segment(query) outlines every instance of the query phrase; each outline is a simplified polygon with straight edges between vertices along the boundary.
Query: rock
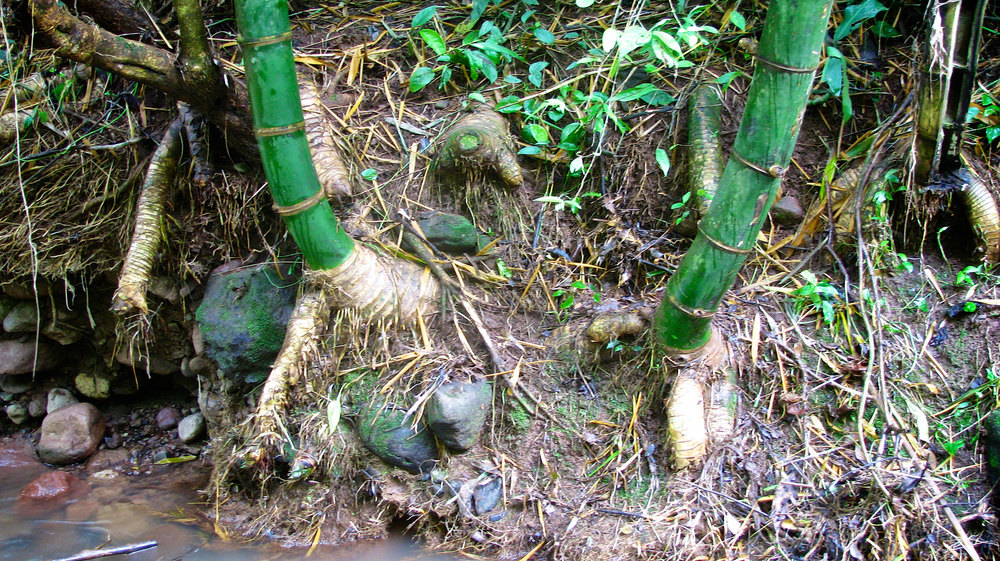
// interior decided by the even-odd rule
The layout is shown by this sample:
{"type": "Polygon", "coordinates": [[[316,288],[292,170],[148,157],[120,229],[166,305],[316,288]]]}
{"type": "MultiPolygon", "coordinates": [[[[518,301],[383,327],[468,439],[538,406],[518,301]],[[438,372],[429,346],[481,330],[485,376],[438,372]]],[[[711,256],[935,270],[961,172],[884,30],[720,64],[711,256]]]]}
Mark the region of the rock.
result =
{"type": "Polygon", "coordinates": [[[442,109],[440,110],[446,109],[448,108],[450,103],[449,100],[445,99],[439,99],[434,103],[434,107],[437,109],[442,109]]]}
{"type": "Polygon", "coordinates": [[[158,276],[151,279],[147,289],[148,293],[152,294],[170,303],[176,303],[180,297],[179,289],[171,279],[167,277],[158,276]]]}
{"type": "Polygon", "coordinates": [[[10,333],[15,333],[34,332],[39,327],[38,322],[38,310],[34,301],[23,301],[17,303],[6,315],[3,320],[3,329],[10,333]]]}
{"type": "Polygon", "coordinates": [[[157,375],[169,375],[180,371],[180,361],[174,361],[159,357],[144,357],[132,352],[127,346],[122,346],[118,351],[115,356],[116,361],[120,364],[131,367],[138,372],[145,373],[148,368],[149,373],[157,375]]]}
{"type": "Polygon", "coordinates": [[[39,278],[32,284],[15,282],[7,283],[2,286],[2,290],[4,294],[16,300],[29,301],[33,301],[36,297],[36,287],[38,297],[45,297],[49,295],[50,291],[50,284],[45,278],[39,278]]]}
{"type": "Polygon", "coordinates": [[[45,371],[55,368],[59,363],[59,358],[52,345],[44,340],[39,341],[36,354],[35,340],[32,338],[27,341],[9,340],[0,341],[0,375],[14,375],[45,371]]]}
{"type": "Polygon", "coordinates": [[[70,390],[63,388],[54,388],[49,391],[47,398],[46,413],[50,414],[62,408],[79,402],[79,400],[74,396],[70,390]]]}
{"type": "Polygon", "coordinates": [[[155,421],[158,428],[163,431],[170,430],[176,428],[181,419],[181,414],[175,407],[165,407],[156,412],[155,421]]]}
{"type": "Polygon", "coordinates": [[[17,305],[18,301],[11,297],[4,294],[0,294],[0,317],[4,317],[17,305]]]}
{"type": "Polygon", "coordinates": [[[6,413],[11,422],[17,425],[20,425],[27,421],[30,417],[27,407],[18,403],[11,403],[6,408],[6,413]]]}
{"type": "Polygon", "coordinates": [[[200,390],[198,394],[198,402],[199,410],[209,423],[217,423],[221,421],[224,415],[226,406],[224,397],[212,388],[206,380],[200,378],[200,390]]]}
{"type": "Polygon", "coordinates": [[[0,441],[0,466],[3,470],[2,474],[7,475],[13,473],[35,468],[42,469],[46,469],[35,457],[34,451],[28,442],[12,439],[8,440],[4,439],[0,441]]]}
{"type": "Polygon", "coordinates": [[[19,514],[24,515],[36,516],[56,511],[63,507],[70,501],[85,497],[89,490],[85,482],[71,474],[60,471],[50,471],[40,476],[26,485],[18,495],[16,506],[19,514]]]}
{"type": "Polygon", "coordinates": [[[87,471],[93,474],[100,471],[126,465],[129,459],[130,454],[128,450],[123,448],[115,449],[103,449],[96,452],[87,462],[87,471]]]}
{"type": "Polygon", "coordinates": [[[94,500],[88,499],[70,503],[66,505],[65,514],[65,518],[67,522],[86,522],[92,520],[100,507],[100,503],[94,500]]]}
{"type": "Polygon", "coordinates": [[[81,324],[76,314],[63,310],[59,310],[54,318],[44,324],[41,331],[42,334],[52,340],[64,346],[70,345],[83,339],[84,333],[87,329],[81,324]]]}
{"type": "Polygon", "coordinates": [[[478,439],[489,411],[492,395],[491,386],[487,381],[482,380],[475,382],[453,381],[442,385],[429,399],[426,410],[426,416],[429,427],[448,448],[458,451],[465,451],[472,447],[478,439]]]}
{"type": "Polygon", "coordinates": [[[36,395],[28,403],[28,409],[29,415],[33,418],[43,417],[46,413],[47,403],[47,396],[43,395],[36,395]]]}
{"type": "Polygon", "coordinates": [[[771,211],[771,217],[777,223],[783,226],[790,227],[797,226],[802,220],[804,216],[803,208],[797,198],[790,196],[784,196],[773,204],[771,211]]]}
{"type": "Polygon", "coordinates": [[[78,392],[84,396],[93,399],[106,399],[110,396],[111,380],[103,375],[95,373],[79,373],[74,380],[74,384],[78,392]]]}
{"type": "Polygon", "coordinates": [[[33,382],[33,376],[29,375],[10,375],[6,376],[0,377],[0,390],[16,395],[24,393],[31,389],[33,382]]]}
{"type": "Polygon", "coordinates": [[[476,486],[473,490],[473,508],[476,514],[479,515],[492,511],[498,504],[502,496],[502,479],[499,477],[491,477],[476,486]]]}
{"type": "Polygon", "coordinates": [[[437,448],[432,434],[421,421],[416,432],[411,428],[412,418],[405,418],[405,412],[397,409],[384,409],[374,406],[362,414],[357,426],[358,433],[362,441],[368,449],[385,462],[413,473],[428,472],[434,467],[437,459],[437,448]]]}
{"type": "Polygon", "coordinates": [[[475,226],[464,216],[437,212],[431,212],[419,220],[419,226],[425,237],[429,241],[440,251],[454,255],[460,255],[464,253],[474,254],[478,251],[479,235],[475,226]]]}
{"type": "Polygon", "coordinates": [[[215,374],[217,369],[215,363],[210,359],[204,356],[196,356],[184,359],[181,364],[181,372],[185,378],[190,378],[207,377],[215,374]]]}
{"type": "Polygon", "coordinates": [[[194,413],[183,418],[178,425],[178,436],[183,442],[188,443],[194,442],[202,436],[206,428],[205,417],[200,413],[194,413]]]}
{"type": "Polygon", "coordinates": [[[75,463],[87,458],[95,452],[103,437],[105,426],[104,420],[97,408],[88,403],[76,403],[62,408],[47,415],[43,420],[41,427],[41,435],[37,448],[39,457],[46,463],[60,465],[75,463]]]}
{"type": "Polygon", "coordinates": [[[284,340],[285,329],[295,303],[297,278],[295,271],[290,270],[283,276],[279,276],[272,262],[220,274],[213,274],[208,281],[204,299],[195,314],[207,356],[218,363],[221,375],[248,383],[264,380],[284,340]]]}

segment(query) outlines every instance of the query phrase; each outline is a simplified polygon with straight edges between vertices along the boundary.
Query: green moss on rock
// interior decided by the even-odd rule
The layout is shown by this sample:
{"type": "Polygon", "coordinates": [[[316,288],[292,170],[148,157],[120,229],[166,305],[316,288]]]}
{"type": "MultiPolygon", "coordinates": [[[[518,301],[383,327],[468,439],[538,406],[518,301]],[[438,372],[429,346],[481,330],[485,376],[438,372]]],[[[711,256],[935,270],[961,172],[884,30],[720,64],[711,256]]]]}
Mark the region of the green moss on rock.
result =
{"type": "Polygon", "coordinates": [[[205,296],[196,314],[207,355],[217,362],[223,375],[248,382],[260,381],[265,377],[284,340],[285,330],[294,306],[298,280],[297,271],[285,270],[280,275],[274,264],[269,263],[211,276],[207,286],[205,296]]]}
{"type": "Polygon", "coordinates": [[[415,430],[411,427],[413,419],[405,416],[405,412],[397,409],[381,409],[377,404],[372,404],[358,416],[357,430],[360,438],[369,450],[388,464],[404,469],[412,473],[429,472],[434,466],[438,458],[436,442],[433,435],[421,420],[415,430]]]}

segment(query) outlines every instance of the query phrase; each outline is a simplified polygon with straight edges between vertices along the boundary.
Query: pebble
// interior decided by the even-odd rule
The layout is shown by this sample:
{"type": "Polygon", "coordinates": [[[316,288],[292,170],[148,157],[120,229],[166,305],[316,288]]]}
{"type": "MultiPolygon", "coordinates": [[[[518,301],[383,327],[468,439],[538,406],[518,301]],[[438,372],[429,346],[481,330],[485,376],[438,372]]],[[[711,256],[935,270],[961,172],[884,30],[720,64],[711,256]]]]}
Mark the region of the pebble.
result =
{"type": "Polygon", "coordinates": [[[784,196],[773,204],[771,211],[771,215],[775,222],[781,225],[788,227],[797,226],[802,220],[804,216],[804,212],[800,203],[795,197],[789,196],[784,196]]]}
{"type": "Polygon", "coordinates": [[[156,413],[155,421],[158,428],[163,431],[171,430],[177,427],[181,419],[181,414],[175,407],[164,407],[156,413]]]}
{"type": "Polygon", "coordinates": [[[11,403],[6,408],[6,413],[11,422],[17,425],[20,425],[27,421],[30,417],[27,407],[19,403],[11,403]]]}
{"type": "Polygon", "coordinates": [[[0,390],[16,395],[24,393],[31,389],[33,382],[32,376],[26,374],[24,375],[12,375],[0,377],[0,390]]]}
{"type": "Polygon", "coordinates": [[[3,320],[3,327],[6,332],[13,333],[33,332],[39,327],[38,322],[38,310],[34,301],[22,301],[15,305],[11,311],[7,313],[3,320]]]}
{"type": "Polygon", "coordinates": [[[80,401],[73,395],[71,391],[65,388],[54,388],[49,391],[47,398],[46,413],[50,414],[67,406],[75,404],[80,401]]]}
{"type": "Polygon", "coordinates": [[[33,418],[38,418],[42,417],[46,414],[47,404],[47,395],[36,395],[28,403],[28,409],[29,415],[33,418]]]}
{"type": "Polygon", "coordinates": [[[206,427],[205,418],[200,412],[194,413],[183,418],[178,425],[178,436],[183,442],[188,443],[196,441],[204,434],[206,427]]]}

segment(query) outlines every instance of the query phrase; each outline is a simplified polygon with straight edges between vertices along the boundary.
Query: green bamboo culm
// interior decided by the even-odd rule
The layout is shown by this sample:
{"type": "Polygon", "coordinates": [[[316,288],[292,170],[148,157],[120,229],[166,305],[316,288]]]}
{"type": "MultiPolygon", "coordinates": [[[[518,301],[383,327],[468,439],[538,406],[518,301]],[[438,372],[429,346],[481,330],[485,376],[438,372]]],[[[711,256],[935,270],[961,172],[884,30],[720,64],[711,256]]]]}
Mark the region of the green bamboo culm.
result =
{"type": "Polygon", "coordinates": [[[790,162],[823,44],[831,4],[830,0],[776,0],[769,6],[758,51],[755,70],[741,124],[716,194],[701,223],[695,240],[667,285],[663,299],[654,316],[653,329],[657,344],[666,351],[689,351],[704,346],[711,334],[711,319],[752,248],[777,192],[783,171],[790,162]]]}
{"type": "Polygon", "coordinates": [[[257,141],[273,200],[310,267],[315,270],[330,269],[339,265],[354,251],[354,242],[340,226],[322,192],[313,164],[305,132],[292,51],[290,25],[286,0],[236,0],[236,14],[257,141]]]}

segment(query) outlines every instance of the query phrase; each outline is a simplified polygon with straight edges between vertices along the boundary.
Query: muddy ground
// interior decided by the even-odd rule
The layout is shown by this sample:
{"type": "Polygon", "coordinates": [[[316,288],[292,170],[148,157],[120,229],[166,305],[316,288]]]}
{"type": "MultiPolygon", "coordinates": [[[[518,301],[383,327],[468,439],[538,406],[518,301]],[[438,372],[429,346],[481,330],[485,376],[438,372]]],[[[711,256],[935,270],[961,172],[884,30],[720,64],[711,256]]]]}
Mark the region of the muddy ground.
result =
{"type": "MultiPolygon", "coordinates": [[[[436,548],[497,559],[764,559],[965,558],[973,548],[986,560],[996,555],[995,521],[981,460],[980,419],[996,406],[997,277],[977,254],[966,210],[948,194],[924,192],[909,180],[902,157],[880,173],[901,178],[859,209],[862,232],[830,231],[822,215],[809,235],[793,241],[803,218],[769,222],[715,320],[729,348],[740,397],[735,433],[694,470],[674,472],[667,452],[663,402],[671,382],[644,335],[608,343],[601,361],[552,351],[553,333],[562,325],[584,325],[599,313],[652,310],[691,240],[677,229],[687,170],[686,101],[693,83],[738,72],[725,89],[719,139],[726,155],[740,122],[753,61],[738,40],[758,34],[764,13],[746,6],[747,32],[740,32],[717,5],[696,13],[697,22],[718,28],[703,49],[690,52],[693,68],[649,73],[636,64],[630,78],[608,79],[607,60],[579,69],[570,66],[600,44],[601,28],[635,18],[649,27],[670,13],[668,6],[578,8],[565,2],[542,7],[513,2],[488,7],[485,18],[508,24],[509,46],[527,61],[508,61],[494,85],[456,69],[453,81],[439,90],[440,77],[419,92],[409,91],[412,70],[434,56],[411,26],[423,3],[383,8],[361,2],[321,8],[298,6],[293,18],[299,64],[326,88],[326,105],[341,121],[340,134],[358,191],[336,211],[353,237],[386,252],[395,252],[401,230],[391,217],[397,208],[416,216],[429,209],[466,215],[495,245],[466,275],[480,315],[509,369],[496,372],[468,317],[448,311],[427,319],[427,329],[355,330],[350,341],[335,337],[346,318],[321,337],[285,420],[298,443],[311,440],[320,467],[303,481],[291,481],[282,465],[262,473],[234,461],[252,438],[244,427],[257,386],[219,389],[218,376],[181,371],[198,353],[194,316],[210,272],[224,262],[235,267],[280,255],[294,261],[296,251],[273,212],[255,161],[227,152],[220,134],[212,137],[212,184],[198,188],[182,170],[172,193],[164,248],[153,273],[171,288],[153,296],[155,314],[140,325],[105,312],[130,233],[137,183],[174,107],[163,95],[100,72],[74,83],[73,104],[60,104],[51,90],[34,101],[51,116],[50,126],[30,130],[4,156],[3,279],[10,295],[31,285],[32,271],[50,287],[42,301],[95,318],[85,337],[68,348],[116,380],[138,387],[138,395],[95,400],[110,422],[104,445],[127,447],[139,467],[160,452],[201,454],[217,466],[210,494],[219,499],[208,513],[229,531],[300,544],[345,542],[382,536],[401,524],[436,548]],[[495,383],[491,415],[479,444],[466,454],[446,456],[440,467],[449,479],[501,478],[502,507],[480,516],[466,512],[432,478],[390,468],[366,451],[349,431],[327,441],[316,439],[329,391],[365,373],[344,402],[347,419],[368,398],[409,405],[445,367],[453,378],[485,376],[495,383]],[[514,190],[488,178],[438,178],[427,170],[435,138],[468,107],[507,97],[561,98],[578,116],[588,108],[567,90],[620,92],[627,82],[650,82],[677,99],[670,105],[620,104],[630,130],[587,134],[583,176],[570,175],[573,154],[552,146],[519,158],[526,182],[514,190]],[[186,447],[151,428],[151,394],[190,410],[199,391],[216,391],[226,413],[210,426],[211,445],[186,447]],[[547,62],[540,87],[530,87],[531,62],[547,62]],[[20,194],[34,203],[34,222],[26,225],[20,194]],[[654,148],[667,151],[673,166],[664,175],[654,148]],[[575,202],[579,208],[535,201],[545,195],[575,202]],[[162,375],[148,372],[158,358],[172,365],[162,375]],[[117,150],[87,147],[127,142],[117,150]]],[[[911,132],[913,75],[922,6],[902,1],[881,16],[900,36],[876,38],[864,29],[839,45],[851,62],[853,116],[842,128],[843,104],[817,84],[782,192],[808,209],[818,198],[831,154],[839,171],[864,162],[865,151],[852,151],[902,106],[886,146],[906,146],[911,132]]],[[[75,68],[25,39],[31,22],[20,5],[16,28],[4,31],[21,49],[13,77],[75,68]]],[[[243,79],[228,5],[205,6],[222,65],[236,79],[243,79]]],[[[983,133],[993,120],[974,120],[966,145],[969,160],[995,193],[997,150],[983,133]]],[[[984,32],[980,79],[972,101],[984,109],[997,93],[1000,35],[984,32]]],[[[70,382],[77,365],[68,364],[39,378],[33,392],[70,382]]],[[[454,32],[470,7],[438,6],[441,29],[454,32]]],[[[530,117],[514,111],[505,115],[522,149],[530,117]]],[[[31,438],[39,421],[17,426],[1,419],[2,431],[31,438]]],[[[156,12],[162,25],[173,25],[169,9],[156,12]]],[[[553,135],[566,124],[546,123],[553,135]]]]}

